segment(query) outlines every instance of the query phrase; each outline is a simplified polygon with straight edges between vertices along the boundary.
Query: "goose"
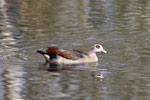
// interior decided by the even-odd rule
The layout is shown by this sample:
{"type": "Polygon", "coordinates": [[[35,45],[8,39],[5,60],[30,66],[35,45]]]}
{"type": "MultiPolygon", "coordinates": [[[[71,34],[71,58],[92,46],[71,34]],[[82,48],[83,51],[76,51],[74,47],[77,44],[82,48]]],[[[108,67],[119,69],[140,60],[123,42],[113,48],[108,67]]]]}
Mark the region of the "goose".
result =
{"type": "Polygon", "coordinates": [[[45,59],[47,63],[62,64],[81,64],[88,63],[97,62],[98,60],[98,58],[96,54],[97,52],[101,53],[105,53],[106,55],[107,51],[104,50],[102,45],[98,44],[96,44],[89,50],[88,54],[78,50],[70,49],[64,49],[53,46],[49,47],[48,48],[46,51],[46,52],[39,50],[37,50],[38,53],[42,55],[45,59]]]}

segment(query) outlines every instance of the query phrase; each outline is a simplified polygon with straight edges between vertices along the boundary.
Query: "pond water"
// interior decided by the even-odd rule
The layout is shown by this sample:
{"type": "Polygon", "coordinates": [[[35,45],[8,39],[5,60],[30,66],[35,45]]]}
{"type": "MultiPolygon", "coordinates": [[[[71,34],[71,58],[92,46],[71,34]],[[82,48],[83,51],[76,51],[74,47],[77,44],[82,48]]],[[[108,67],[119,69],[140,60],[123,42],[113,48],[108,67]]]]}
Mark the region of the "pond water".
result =
{"type": "Polygon", "coordinates": [[[150,0],[0,0],[0,74],[0,100],[73,100],[150,100],[150,0]],[[37,49],[45,50],[49,46],[58,46],[64,48],[74,48],[86,52],[96,43],[102,44],[104,48],[110,53],[108,54],[97,54],[99,59],[98,64],[94,65],[63,66],[69,70],[59,70],[54,72],[48,71],[50,65],[45,65],[43,57],[36,52],[37,49]],[[100,70],[104,78],[100,79],[91,76],[91,72],[93,70],[100,70]]]}

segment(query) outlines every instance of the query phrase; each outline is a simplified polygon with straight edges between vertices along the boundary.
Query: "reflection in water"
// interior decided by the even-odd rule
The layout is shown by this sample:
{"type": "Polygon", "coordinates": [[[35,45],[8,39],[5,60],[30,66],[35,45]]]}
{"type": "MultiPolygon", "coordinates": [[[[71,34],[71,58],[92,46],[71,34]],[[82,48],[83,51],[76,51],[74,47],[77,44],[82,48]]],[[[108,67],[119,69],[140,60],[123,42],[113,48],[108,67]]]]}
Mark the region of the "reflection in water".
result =
{"type": "Polygon", "coordinates": [[[23,70],[19,68],[21,67],[17,65],[16,66],[12,66],[8,67],[8,68],[5,72],[4,70],[3,77],[5,77],[5,82],[4,80],[5,88],[7,94],[5,94],[5,98],[7,98],[11,100],[24,100],[21,95],[21,94],[23,91],[23,84],[25,84],[25,80],[22,78],[24,74],[25,73],[20,70],[23,70]]]}
{"type": "MultiPolygon", "coordinates": [[[[48,90],[45,90],[46,91],[49,93],[50,98],[55,98],[59,99],[59,98],[63,97],[67,99],[85,98],[91,97],[89,96],[87,97],[86,95],[91,95],[91,93],[95,94],[94,90],[96,90],[93,88],[99,89],[95,87],[98,87],[96,86],[92,86],[92,84],[91,83],[87,83],[87,78],[89,79],[88,82],[91,80],[91,72],[94,68],[96,71],[96,67],[93,66],[93,67],[85,65],[79,65],[77,66],[63,66],[63,68],[68,68],[67,70],[63,69],[64,70],[58,70],[54,72],[53,71],[49,72],[49,75],[47,76],[45,73],[45,76],[39,80],[37,81],[41,83],[41,85],[43,86],[45,82],[44,80],[45,78],[47,82],[48,81],[49,85],[48,90]],[[85,94],[84,88],[88,88],[87,89],[85,94]],[[79,97],[74,97],[74,95],[77,95],[78,94],[78,96],[79,97]],[[77,79],[79,79],[80,77],[81,81],[77,79]],[[49,77],[47,80],[46,76],[47,77],[49,77]],[[87,77],[88,75],[89,77],[89,78],[87,77]],[[55,84],[55,85],[52,84],[56,83],[55,84]],[[61,96],[60,94],[61,92],[61,96]],[[58,79],[60,80],[57,80],[58,79]]],[[[98,96],[94,98],[100,99],[100,94],[98,93],[100,92],[98,89],[97,93],[99,96],[98,96]]],[[[41,92],[45,91],[42,89],[44,87],[41,87],[39,90],[34,90],[38,92],[41,90],[41,92]]],[[[97,79],[97,81],[102,81],[101,79],[97,79]]],[[[104,72],[104,70],[102,70],[102,75],[104,72]]],[[[47,96],[43,96],[46,98],[47,100],[47,96]]],[[[54,66],[52,67],[56,67],[58,66],[54,66]]],[[[38,77],[40,76],[35,76],[38,77]]],[[[96,79],[95,76],[94,78],[96,79]]],[[[42,72],[41,74],[43,74],[42,72]]],[[[36,99],[35,97],[34,99],[36,99]]],[[[93,77],[92,78],[93,80],[93,77]]]]}
{"type": "Polygon", "coordinates": [[[24,100],[21,95],[22,90],[24,82],[24,80],[20,77],[22,77],[24,73],[22,71],[21,73],[20,65],[9,65],[8,62],[11,64],[12,63],[8,61],[14,59],[12,58],[14,55],[15,53],[13,52],[18,50],[18,48],[11,46],[17,43],[13,36],[13,33],[15,29],[14,25],[11,23],[10,16],[8,14],[8,6],[5,0],[0,0],[0,5],[1,11],[0,11],[2,15],[1,23],[2,28],[1,26],[1,32],[0,36],[2,37],[4,37],[0,39],[1,44],[0,46],[4,49],[0,49],[1,55],[0,61],[4,64],[5,64],[5,70],[3,70],[2,77],[6,79],[3,81],[2,81],[4,85],[3,85],[5,90],[2,91],[5,91],[5,94],[3,94],[5,98],[5,99],[16,100],[24,100]]]}
{"type": "Polygon", "coordinates": [[[90,73],[92,77],[96,79],[98,81],[102,81],[103,77],[104,79],[104,74],[106,74],[107,69],[101,69],[97,68],[98,64],[97,62],[92,62],[94,63],[85,64],[67,65],[52,64],[50,64],[46,63],[41,65],[45,65],[43,66],[39,65],[39,69],[43,69],[43,67],[44,67],[47,69],[44,70],[48,70],[50,72],[59,72],[59,73],[65,70],[66,71],[87,71],[88,69],[88,73],[90,73]],[[50,66],[47,68],[46,68],[47,64],[50,66]]]}
{"type": "Polygon", "coordinates": [[[0,100],[4,100],[3,97],[4,99],[4,95],[6,92],[4,88],[4,84],[6,83],[3,83],[4,79],[2,76],[2,75],[4,71],[4,67],[0,64],[0,100]]]}
{"type": "Polygon", "coordinates": [[[81,64],[67,64],[69,65],[65,64],[62,64],[62,65],[54,63],[42,63],[42,67],[40,63],[39,68],[40,69],[41,68],[42,70],[43,66],[44,66],[44,67],[48,65],[49,67],[48,66],[48,71],[55,71],[68,70],[83,70],[92,69],[96,67],[97,65],[98,67],[98,62],[91,62],[93,63],[81,64]]]}

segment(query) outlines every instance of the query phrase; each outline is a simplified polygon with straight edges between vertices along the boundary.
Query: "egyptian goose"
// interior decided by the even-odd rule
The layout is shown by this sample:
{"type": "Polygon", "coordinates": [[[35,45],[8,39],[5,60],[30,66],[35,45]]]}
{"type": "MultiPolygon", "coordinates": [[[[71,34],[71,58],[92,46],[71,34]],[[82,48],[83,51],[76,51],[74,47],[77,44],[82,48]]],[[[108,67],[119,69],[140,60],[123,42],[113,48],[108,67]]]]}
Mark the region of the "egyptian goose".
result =
{"type": "Polygon", "coordinates": [[[38,50],[36,51],[41,54],[42,54],[46,61],[46,62],[60,64],[81,64],[86,63],[97,62],[98,60],[97,55],[96,57],[96,52],[105,53],[106,53],[108,52],[104,50],[102,46],[103,45],[97,44],[95,44],[90,50],[87,55],[86,53],[76,50],[70,49],[63,49],[56,47],[47,47],[49,48],[45,51],[47,52],[45,52],[38,50]]]}

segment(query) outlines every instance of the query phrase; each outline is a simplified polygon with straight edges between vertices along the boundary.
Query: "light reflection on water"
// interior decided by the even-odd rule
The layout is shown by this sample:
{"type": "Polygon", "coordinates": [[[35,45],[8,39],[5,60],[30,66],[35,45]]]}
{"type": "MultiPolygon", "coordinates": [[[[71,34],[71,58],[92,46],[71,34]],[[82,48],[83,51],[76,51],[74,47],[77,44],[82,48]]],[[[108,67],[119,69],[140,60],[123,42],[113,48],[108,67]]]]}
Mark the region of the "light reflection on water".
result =
{"type": "Polygon", "coordinates": [[[5,81],[3,81],[5,85],[6,92],[5,97],[6,98],[13,100],[24,100],[22,96],[21,95],[22,91],[23,93],[23,84],[25,84],[25,80],[21,77],[24,75],[24,71],[23,73],[20,68],[22,67],[15,65],[17,66],[12,66],[8,67],[8,69],[3,72],[3,76],[5,79],[5,81]]]}
{"type": "Polygon", "coordinates": [[[148,100],[150,99],[149,93],[150,79],[149,69],[150,61],[149,63],[150,37],[149,33],[150,21],[150,1],[132,0],[127,1],[113,0],[73,0],[58,0],[52,1],[44,0],[40,1],[34,0],[29,1],[27,0],[21,1],[17,0],[11,1],[0,0],[0,56],[0,79],[0,99],[25,100],[47,100],[51,99],[58,100],[62,99],[75,100],[79,99],[88,100],[127,100],[134,99],[139,100],[143,99],[148,100]],[[50,72],[49,65],[43,65],[44,59],[36,53],[37,48],[45,50],[48,46],[53,45],[65,48],[75,48],[87,52],[94,43],[101,43],[109,53],[109,55],[97,54],[100,59],[97,65],[87,65],[71,66],[61,67],[54,72],[50,72]],[[93,70],[100,70],[100,73],[105,77],[99,80],[91,75],[93,70]]]}
{"type": "Polygon", "coordinates": [[[16,41],[13,36],[15,29],[14,25],[11,23],[11,19],[8,18],[10,17],[7,12],[8,9],[6,8],[7,4],[5,1],[6,0],[1,0],[0,2],[1,12],[3,16],[1,24],[2,24],[1,31],[2,31],[0,36],[5,38],[1,38],[0,43],[1,41],[1,47],[2,47],[0,51],[1,53],[1,62],[3,66],[5,66],[6,69],[0,71],[4,71],[1,74],[4,79],[4,80],[0,82],[4,83],[2,84],[3,88],[1,88],[1,94],[3,98],[4,99],[0,99],[3,100],[7,99],[12,100],[24,100],[21,95],[22,90],[25,80],[20,77],[22,77],[24,73],[19,69],[23,67],[21,67],[17,65],[12,66],[9,60],[12,60],[8,58],[12,58],[15,54],[14,52],[15,52],[19,49],[15,47],[12,47],[10,46],[16,44],[16,41]],[[8,60],[9,62],[5,61],[8,60]]]}

